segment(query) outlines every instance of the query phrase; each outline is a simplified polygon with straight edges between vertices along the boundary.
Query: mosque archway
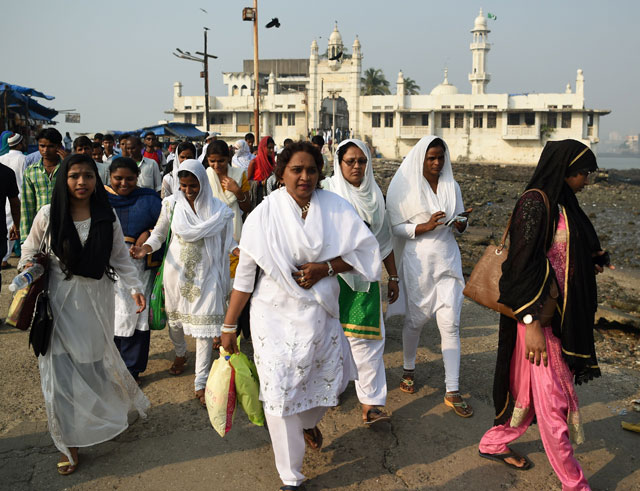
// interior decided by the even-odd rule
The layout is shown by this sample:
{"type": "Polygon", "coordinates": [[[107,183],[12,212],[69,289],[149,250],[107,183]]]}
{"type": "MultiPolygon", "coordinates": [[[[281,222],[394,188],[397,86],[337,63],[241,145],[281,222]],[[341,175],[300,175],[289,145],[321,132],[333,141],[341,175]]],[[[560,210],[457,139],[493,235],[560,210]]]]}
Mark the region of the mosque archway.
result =
{"type": "Polygon", "coordinates": [[[321,130],[326,131],[331,131],[335,122],[336,141],[339,142],[349,137],[350,132],[349,119],[349,113],[347,101],[342,97],[326,97],[322,100],[319,118],[321,126],[321,130]]]}

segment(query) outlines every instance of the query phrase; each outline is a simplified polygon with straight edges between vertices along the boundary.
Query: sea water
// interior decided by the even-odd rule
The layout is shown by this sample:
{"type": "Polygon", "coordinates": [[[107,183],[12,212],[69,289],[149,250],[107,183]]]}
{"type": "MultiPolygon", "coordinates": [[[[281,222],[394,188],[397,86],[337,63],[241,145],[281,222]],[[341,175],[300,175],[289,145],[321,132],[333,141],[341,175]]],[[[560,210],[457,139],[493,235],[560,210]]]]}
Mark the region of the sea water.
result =
{"type": "Polygon", "coordinates": [[[640,169],[640,155],[638,156],[598,156],[597,159],[598,167],[605,169],[616,169],[620,170],[635,169],[640,169]]]}

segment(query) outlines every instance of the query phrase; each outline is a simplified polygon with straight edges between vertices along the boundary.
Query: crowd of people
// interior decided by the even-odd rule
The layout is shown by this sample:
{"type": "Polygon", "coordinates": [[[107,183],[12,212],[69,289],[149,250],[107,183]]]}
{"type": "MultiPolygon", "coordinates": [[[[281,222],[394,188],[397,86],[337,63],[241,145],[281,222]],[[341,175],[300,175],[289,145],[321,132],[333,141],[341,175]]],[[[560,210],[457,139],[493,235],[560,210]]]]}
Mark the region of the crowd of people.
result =
{"type": "MultiPolygon", "coordinates": [[[[126,430],[129,411],[145,415],[150,403],[138,386],[146,367],[150,348],[149,300],[157,268],[162,262],[168,332],[176,353],[168,372],[181,375],[189,362],[185,334],[196,339],[194,396],[204,407],[206,383],[217,348],[237,353],[239,332],[252,341],[265,414],[283,490],[301,489],[304,448],[320,449],[324,441],[318,424],[350,382],[354,380],[364,426],[382,426],[393,417],[386,409],[387,385],[384,362],[385,332],[383,291],[390,305],[385,316],[404,315],[402,334],[404,363],[400,391],[416,393],[415,361],[422,327],[434,317],[440,332],[445,373],[443,403],[463,419],[473,416],[473,408],[460,392],[460,316],[465,282],[455,235],[465,231],[472,208],[465,208],[445,141],[435,136],[422,137],[406,156],[391,181],[386,198],[376,183],[370,147],[363,141],[349,138],[335,147],[332,170],[322,152],[325,143],[321,136],[310,141],[286,141],[278,152],[270,135],[256,143],[251,133],[230,145],[209,133],[201,151],[191,142],[175,142],[163,153],[154,134],[112,136],[78,137],[71,145],[52,127],[39,133],[37,155],[25,155],[21,135],[2,133],[0,198],[6,202],[6,240],[0,243],[4,267],[11,251],[20,253],[19,270],[29,266],[35,254],[44,249],[51,255],[49,288],[55,322],[49,351],[38,359],[50,433],[62,455],[57,471],[66,476],[79,467],[78,448],[103,442],[126,430]],[[388,274],[387,286],[381,284],[383,264],[388,274]]],[[[547,143],[528,186],[515,207],[509,231],[511,243],[500,283],[501,302],[514,310],[515,319],[502,315],[494,387],[496,422],[479,443],[479,455],[517,469],[529,469],[530,461],[507,447],[537,418],[547,455],[564,489],[590,489],[573,452],[569,436],[581,441],[579,406],[573,385],[600,376],[592,336],[597,299],[595,275],[604,269],[598,260],[603,254],[596,232],[575,197],[598,166],[593,152],[580,142],[569,140],[547,143]],[[541,313],[550,297],[558,304],[551,320],[542,319],[541,313]]]]}

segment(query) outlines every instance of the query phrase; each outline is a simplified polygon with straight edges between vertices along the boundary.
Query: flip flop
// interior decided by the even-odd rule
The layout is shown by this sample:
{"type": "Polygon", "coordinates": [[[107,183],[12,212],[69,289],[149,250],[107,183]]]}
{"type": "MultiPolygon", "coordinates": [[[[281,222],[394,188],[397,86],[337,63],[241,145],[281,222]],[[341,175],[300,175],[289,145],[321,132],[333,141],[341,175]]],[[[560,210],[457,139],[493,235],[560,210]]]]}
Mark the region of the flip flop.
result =
{"type": "Polygon", "coordinates": [[[531,461],[524,456],[519,455],[509,449],[509,452],[502,454],[490,454],[478,452],[480,457],[484,458],[498,462],[501,462],[509,467],[513,468],[517,470],[526,470],[530,469],[532,465],[531,461]],[[526,463],[522,466],[518,466],[505,460],[506,459],[511,457],[519,459],[523,459],[526,463]]]}
{"type": "Polygon", "coordinates": [[[280,486],[279,491],[299,491],[303,489],[302,485],[298,486],[290,485],[285,485],[281,487],[280,486]]]}
{"type": "Polygon", "coordinates": [[[323,440],[322,434],[317,426],[313,427],[315,428],[309,429],[303,429],[305,443],[315,450],[319,450],[322,446],[323,440]]]}
{"type": "Polygon", "coordinates": [[[365,426],[371,427],[376,424],[382,422],[389,422],[391,418],[388,414],[378,408],[373,408],[368,410],[365,418],[363,418],[363,422],[365,426]]]}
{"type": "Polygon", "coordinates": [[[78,466],[79,462],[76,463],[76,465],[72,465],[70,461],[66,461],[62,462],[58,462],[57,465],[57,470],[60,475],[69,475],[76,471],[76,470],[78,466]],[[66,467],[66,471],[62,469],[66,467]]]}

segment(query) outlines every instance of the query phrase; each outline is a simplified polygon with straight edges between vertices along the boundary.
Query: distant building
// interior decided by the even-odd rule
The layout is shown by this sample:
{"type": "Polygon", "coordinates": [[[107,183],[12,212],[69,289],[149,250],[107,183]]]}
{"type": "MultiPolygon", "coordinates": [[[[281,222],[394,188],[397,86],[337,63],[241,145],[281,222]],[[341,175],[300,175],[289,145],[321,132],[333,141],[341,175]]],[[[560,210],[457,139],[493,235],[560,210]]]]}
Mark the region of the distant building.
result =
{"type": "MultiPolygon", "coordinates": [[[[480,9],[471,32],[472,69],[469,78],[472,93],[464,94],[449,82],[446,69],[443,81],[427,94],[405,95],[405,80],[401,71],[397,76],[395,95],[361,96],[362,49],[357,36],[348,54],[336,25],[330,36],[326,53],[320,55],[317,41],[312,41],[309,59],[260,60],[260,133],[272,135],[278,144],[286,138],[298,139],[334,127],[342,137],[347,134],[366,140],[383,156],[389,158],[402,158],[422,136],[432,134],[442,137],[448,143],[453,161],[508,163],[536,163],[546,141],[573,138],[581,141],[594,149],[599,141],[599,118],[610,110],[588,109],[585,105],[583,71],[578,69],[574,91],[569,83],[563,93],[491,94],[486,91],[491,77],[486,70],[489,49],[487,20],[480,9]]],[[[219,132],[226,141],[236,139],[253,130],[253,82],[252,61],[244,60],[243,72],[223,73],[223,79],[227,89],[227,96],[210,97],[210,130],[219,132]]],[[[204,131],[204,96],[183,96],[181,82],[175,82],[172,115],[175,121],[193,123],[204,131]]]]}

